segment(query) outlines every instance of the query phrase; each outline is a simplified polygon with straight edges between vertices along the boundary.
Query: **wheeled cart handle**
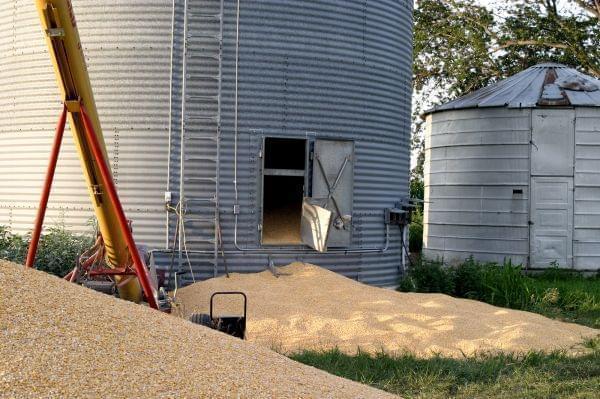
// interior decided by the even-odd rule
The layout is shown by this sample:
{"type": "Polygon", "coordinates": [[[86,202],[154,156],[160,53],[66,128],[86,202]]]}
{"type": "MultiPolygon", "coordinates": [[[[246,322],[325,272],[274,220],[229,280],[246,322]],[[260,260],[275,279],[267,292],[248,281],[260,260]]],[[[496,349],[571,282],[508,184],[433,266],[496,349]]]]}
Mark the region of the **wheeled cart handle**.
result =
{"type": "Polygon", "coordinates": [[[220,292],[216,292],[211,295],[210,302],[210,318],[214,320],[213,313],[213,302],[215,296],[224,295],[239,295],[243,297],[244,302],[243,309],[244,307],[243,313],[243,317],[246,318],[247,310],[247,297],[245,293],[237,291],[224,291],[220,292]]]}

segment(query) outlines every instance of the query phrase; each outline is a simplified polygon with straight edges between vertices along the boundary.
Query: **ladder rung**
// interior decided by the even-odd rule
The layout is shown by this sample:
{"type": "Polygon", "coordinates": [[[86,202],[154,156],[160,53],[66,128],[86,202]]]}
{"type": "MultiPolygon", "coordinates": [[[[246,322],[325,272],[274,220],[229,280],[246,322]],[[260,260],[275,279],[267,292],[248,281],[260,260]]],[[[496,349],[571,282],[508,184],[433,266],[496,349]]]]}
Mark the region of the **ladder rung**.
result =
{"type": "Polygon", "coordinates": [[[188,118],[196,118],[205,120],[210,119],[214,119],[219,117],[216,115],[202,114],[188,114],[188,118]]]}
{"type": "Polygon", "coordinates": [[[183,138],[186,140],[203,140],[216,141],[218,137],[212,136],[205,135],[207,136],[194,135],[196,136],[187,136],[183,138]]]}
{"type": "Polygon", "coordinates": [[[215,197],[195,197],[197,198],[191,197],[186,197],[185,200],[187,202],[213,202],[215,201],[215,197]]]}
{"type": "Polygon", "coordinates": [[[184,221],[188,222],[209,222],[213,223],[216,222],[215,218],[213,217],[190,217],[184,216],[184,221]]]}
{"type": "Polygon", "coordinates": [[[186,95],[186,99],[191,99],[210,100],[218,100],[218,96],[216,95],[212,96],[202,95],[186,95]]]}
{"type": "Polygon", "coordinates": [[[208,59],[215,60],[215,61],[219,59],[219,55],[212,55],[203,53],[197,54],[198,55],[191,53],[193,54],[189,54],[188,59],[189,60],[208,59]]]}
{"type": "Polygon", "coordinates": [[[193,237],[188,237],[186,241],[188,243],[203,243],[214,244],[215,240],[216,239],[200,239],[193,237]]]}
{"type": "Polygon", "coordinates": [[[216,162],[216,157],[212,157],[196,156],[186,156],[185,159],[185,161],[203,161],[216,162]]]}
{"type": "Polygon", "coordinates": [[[194,78],[195,79],[206,79],[219,80],[219,76],[217,75],[203,75],[197,74],[199,75],[193,75],[188,73],[187,75],[186,73],[186,79],[194,78]]]}
{"type": "Polygon", "coordinates": [[[212,34],[208,33],[205,31],[200,31],[200,34],[194,33],[192,32],[188,33],[188,39],[193,38],[207,38],[214,39],[220,41],[221,41],[222,38],[220,34],[212,34]]]}
{"type": "Polygon", "coordinates": [[[195,17],[206,18],[213,18],[219,20],[221,19],[221,14],[217,13],[218,14],[201,13],[197,13],[191,12],[191,15],[195,17]]]}
{"type": "Polygon", "coordinates": [[[210,177],[195,177],[189,176],[184,178],[187,181],[207,181],[216,182],[216,178],[210,177]]]}
{"type": "Polygon", "coordinates": [[[216,116],[198,115],[187,115],[185,118],[185,120],[192,121],[202,121],[211,120],[218,121],[219,117],[215,115],[216,116]]]}

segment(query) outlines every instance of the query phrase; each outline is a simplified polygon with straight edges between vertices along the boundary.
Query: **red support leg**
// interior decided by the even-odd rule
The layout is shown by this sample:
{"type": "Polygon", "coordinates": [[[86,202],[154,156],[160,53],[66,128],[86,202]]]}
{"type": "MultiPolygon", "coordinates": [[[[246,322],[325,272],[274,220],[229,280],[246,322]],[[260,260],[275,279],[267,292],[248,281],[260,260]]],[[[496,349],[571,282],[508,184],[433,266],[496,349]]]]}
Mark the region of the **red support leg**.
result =
{"type": "Polygon", "coordinates": [[[144,263],[140,256],[123,209],[117,193],[111,173],[105,159],[92,124],[82,104],[80,110],[85,129],[84,129],[87,139],[101,175],[102,182],[112,204],[114,206],[120,227],[123,232],[135,270],[149,305],[153,308],[158,309],[158,304],[154,292],[150,283],[150,279],[144,263]]]}
{"type": "Polygon", "coordinates": [[[41,233],[46,210],[57,163],[66,122],[67,110],[65,105],[63,105],[63,109],[57,126],[53,145],[50,157],[44,184],[42,193],[34,226],[26,260],[25,267],[33,267],[41,233]]]}

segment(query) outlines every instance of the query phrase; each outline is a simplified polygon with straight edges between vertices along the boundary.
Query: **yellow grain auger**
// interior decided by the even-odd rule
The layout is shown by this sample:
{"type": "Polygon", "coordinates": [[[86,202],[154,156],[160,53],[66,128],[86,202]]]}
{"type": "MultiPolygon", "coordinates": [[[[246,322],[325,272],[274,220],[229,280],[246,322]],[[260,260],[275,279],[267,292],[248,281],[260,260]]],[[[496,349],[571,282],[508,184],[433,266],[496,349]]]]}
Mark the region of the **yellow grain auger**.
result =
{"type": "Polygon", "coordinates": [[[69,121],[99,227],[99,234],[95,245],[81,257],[76,268],[64,278],[71,281],[110,282],[116,287],[121,298],[138,303],[144,300],[152,307],[158,309],[157,289],[143,260],[139,253],[133,238],[130,224],[125,215],[117,193],[110,168],[107,161],[107,154],[74,14],[70,0],[35,0],[58,82],[63,98],[63,109],[57,128],[39,208],[26,263],[29,268],[33,266],[67,117],[69,121]]]}

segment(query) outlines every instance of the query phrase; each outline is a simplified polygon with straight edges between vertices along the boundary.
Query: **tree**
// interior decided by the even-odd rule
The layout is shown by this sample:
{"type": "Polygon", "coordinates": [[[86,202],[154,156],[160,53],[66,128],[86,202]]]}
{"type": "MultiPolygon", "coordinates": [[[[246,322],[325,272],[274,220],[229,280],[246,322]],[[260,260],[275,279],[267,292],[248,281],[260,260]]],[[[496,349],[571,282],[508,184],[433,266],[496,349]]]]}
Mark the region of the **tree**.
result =
{"type": "Polygon", "coordinates": [[[466,0],[416,0],[413,77],[413,149],[419,151],[418,162],[411,175],[413,179],[421,179],[423,174],[423,122],[419,114],[434,105],[445,102],[509,76],[537,63],[549,61],[562,63],[576,67],[584,72],[600,77],[600,0],[567,0],[560,3],[556,0],[495,1],[489,8],[466,0]]]}

